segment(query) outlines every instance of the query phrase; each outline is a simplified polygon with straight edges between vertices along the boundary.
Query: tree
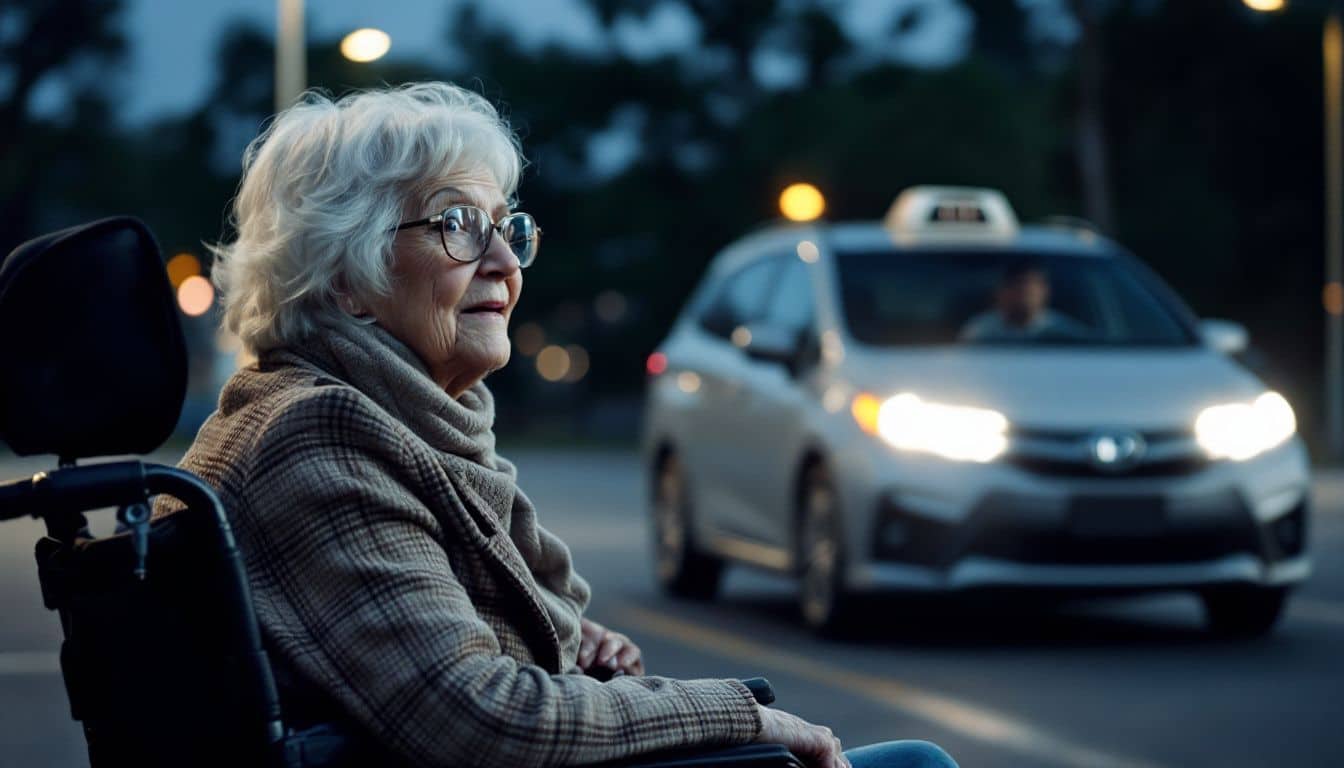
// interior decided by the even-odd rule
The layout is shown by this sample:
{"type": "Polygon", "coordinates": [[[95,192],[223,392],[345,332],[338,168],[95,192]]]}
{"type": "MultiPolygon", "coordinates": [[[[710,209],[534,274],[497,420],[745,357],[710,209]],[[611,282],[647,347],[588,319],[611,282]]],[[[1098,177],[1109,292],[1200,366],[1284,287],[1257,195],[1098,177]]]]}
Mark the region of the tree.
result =
{"type": "Polygon", "coordinates": [[[89,152],[105,131],[107,113],[108,73],[124,54],[126,44],[118,26],[122,5],[121,0],[12,0],[0,8],[0,28],[10,33],[0,38],[0,83],[8,83],[0,103],[0,244],[7,248],[32,235],[43,173],[57,161],[78,166],[78,160],[97,161],[89,152]],[[38,117],[33,111],[33,97],[39,86],[56,81],[64,88],[67,115],[67,119],[38,117]]]}

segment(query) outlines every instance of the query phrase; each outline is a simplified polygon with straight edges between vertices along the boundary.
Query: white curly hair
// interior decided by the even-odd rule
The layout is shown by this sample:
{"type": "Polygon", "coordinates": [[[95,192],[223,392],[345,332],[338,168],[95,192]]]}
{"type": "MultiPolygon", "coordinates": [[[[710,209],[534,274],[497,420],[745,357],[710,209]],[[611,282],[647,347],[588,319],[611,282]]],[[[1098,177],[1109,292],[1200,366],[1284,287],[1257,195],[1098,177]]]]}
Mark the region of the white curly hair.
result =
{"type": "Polygon", "coordinates": [[[524,162],[518,139],[504,118],[484,97],[451,83],[430,82],[351,93],[336,100],[311,90],[296,104],[280,113],[244,151],[242,180],[229,217],[238,235],[233,242],[208,246],[215,257],[212,278],[221,298],[224,324],[252,354],[297,343],[322,323],[359,322],[341,309],[337,300],[344,291],[359,301],[391,292],[390,270],[394,227],[401,221],[408,202],[432,178],[488,169],[507,200],[513,201],[524,162]]]}

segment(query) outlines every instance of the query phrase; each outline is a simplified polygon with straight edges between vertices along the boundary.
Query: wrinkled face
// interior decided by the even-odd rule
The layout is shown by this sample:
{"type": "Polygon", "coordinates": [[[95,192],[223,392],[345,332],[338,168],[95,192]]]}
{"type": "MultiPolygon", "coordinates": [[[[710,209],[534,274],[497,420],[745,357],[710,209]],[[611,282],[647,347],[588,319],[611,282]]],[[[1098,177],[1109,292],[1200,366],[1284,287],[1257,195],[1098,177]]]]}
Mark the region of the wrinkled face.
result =
{"type": "Polygon", "coordinates": [[[1007,318],[1016,323],[1025,325],[1033,320],[1047,307],[1050,293],[1050,285],[1045,274],[1035,269],[1020,275],[998,288],[997,301],[999,311],[1007,318]]]}
{"type": "MultiPolygon", "coordinates": [[[[508,322],[520,294],[523,279],[517,258],[497,232],[479,262],[463,263],[450,258],[445,251],[437,227],[414,227],[398,232],[393,246],[392,295],[377,298],[368,308],[381,326],[416,352],[436,382],[455,398],[489,373],[506,365],[510,354],[508,322]]],[[[483,170],[469,173],[455,173],[428,187],[427,193],[408,203],[403,221],[410,221],[431,216],[454,204],[472,204],[488,212],[496,221],[508,212],[508,205],[492,175],[483,170]]]]}

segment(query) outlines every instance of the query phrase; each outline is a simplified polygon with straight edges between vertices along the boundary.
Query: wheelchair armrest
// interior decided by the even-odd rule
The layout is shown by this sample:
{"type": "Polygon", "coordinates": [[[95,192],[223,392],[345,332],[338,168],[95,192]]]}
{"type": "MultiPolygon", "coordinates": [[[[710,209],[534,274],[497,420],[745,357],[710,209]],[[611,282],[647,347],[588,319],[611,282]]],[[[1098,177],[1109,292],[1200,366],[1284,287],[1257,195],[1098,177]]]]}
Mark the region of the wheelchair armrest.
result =
{"type": "MultiPolygon", "coordinates": [[[[804,763],[781,744],[754,743],[720,748],[680,748],[642,755],[630,759],[602,764],[606,768],[727,768],[734,765],[749,768],[805,768],[804,763]]],[[[359,744],[335,724],[324,723],[287,734],[279,745],[281,751],[280,762],[283,768],[351,768],[369,761],[359,744]]],[[[758,677],[741,680],[763,707],[776,700],[768,679],[758,677]]],[[[604,680],[611,679],[611,673],[600,667],[589,673],[604,680]]]]}
{"type": "MultiPolygon", "coordinates": [[[[729,766],[743,766],[747,768],[804,768],[804,764],[782,744],[754,743],[745,745],[709,749],[701,748],[678,749],[643,755],[612,764],[613,768],[725,768],[729,766]]],[[[775,695],[768,679],[755,677],[741,680],[761,706],[767,706],[775,701],[775,695]]]]}

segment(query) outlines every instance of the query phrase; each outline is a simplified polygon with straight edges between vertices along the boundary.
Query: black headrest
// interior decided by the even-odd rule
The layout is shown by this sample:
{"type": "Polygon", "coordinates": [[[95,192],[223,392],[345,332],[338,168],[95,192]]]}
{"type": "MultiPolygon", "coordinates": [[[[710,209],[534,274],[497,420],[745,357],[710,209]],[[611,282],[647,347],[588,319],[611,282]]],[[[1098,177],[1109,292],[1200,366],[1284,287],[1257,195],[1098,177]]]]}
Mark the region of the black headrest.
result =
{"type": "Polygon", "coordinates": [[[173,296],[156,241],[144,223],[129,217],[114,217],[44,235],[20,245],[0,264],[0,439],[19,455],[52,454],[68,459],[94,456],[149,453],[163,443],[173,430],[181,410],[186,386],[186,350],[173,296]]]}

